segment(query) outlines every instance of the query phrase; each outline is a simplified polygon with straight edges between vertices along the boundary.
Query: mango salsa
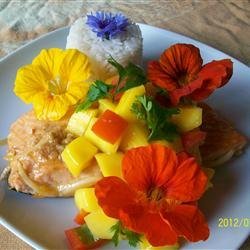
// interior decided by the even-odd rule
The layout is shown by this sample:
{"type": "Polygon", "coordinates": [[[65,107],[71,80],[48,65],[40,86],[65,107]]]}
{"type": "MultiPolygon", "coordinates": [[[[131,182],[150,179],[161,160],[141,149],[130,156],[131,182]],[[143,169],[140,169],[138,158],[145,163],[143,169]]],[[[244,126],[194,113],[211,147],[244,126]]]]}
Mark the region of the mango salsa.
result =
{"type": "Polygon", "coordinates": [[[136,115],[131,111],[131,107],[134,102],[136,101],[136,97],[145,94],[145,89],[144,85],[140,85],[140,86],[129,89],[126,91],[125,91],[120,100],[115,110],[116,113],[120,115],[125,119],[130,122],[133,122],[137,121],[136,115]]]}
{"type": "Polygon", "coordinates": [[[159,140],[151,142],[153,143],[158,143],[171,148],[177,152],[177,153],[181,151],[183,151],[183,147],[181,137],[179,136],[175,138],[173,142],[165,141],[167,140],[159,140]]]}
{"type": "Polygon", "coordinates": [[[111,239],[114,233],[112,232],[111,232],[110,228],[118,222],[118,220],[113,218],[108,217],[103,211],[102,209],[99,209],[89,214],[84,218],[87,225],[94,237],[94,238],[99,239],[97,238],[106,239],[111,239]]]}
{"type": "Polygon", "coordinates": [[[93,125],[91,129],[96,135],[108,142],[113,144],[121,138],[125,131],[127,127],[128,123],[126,120],[119,115],[110,110],[106,110],[105,112],[101,114],[101,115],[93,125]]]}
{"type": "Polygon", "coordinates": [[[85,133],[85,137],[97,147],[103,152],[108,153],[115,153],[117,150],[119,146],[121,139],[121,138],[118,140],[113,144],[110,143],[104,140],[98,136],[92,131],[92,127],[95,123],[97,120],[97,118],[93,118],[90,122],[90,123],[85,133]]]}
{"type": "Polygon", "coordinates": [[[79,136],[83,135],[87,128],[91,119],[97,115],[98,111],[97,109],[87,109],[89,110],[82,111],[76,112],[78,113],[73,113],[73,114],[70,118],[67,126],[67,130],[73,134],[77,136],[79,136]]]}
{"type": "Polygon", "coordinates": [[[141,123],[137,122],[138,123],[130,123],[123,137],[120,145],[120,149],[125,152],[126,151],[132,148],[138,147],[140,146],[144,146],[148,145],[148,140],[147,140],[149,133],[148,129],[141,123]]]}
{"type": "Polygon", "coordinates": [[[91,212],[96,210],[99,208],[100,208],[98,204],[97,199],[95,195],[95,189],[93,188],[82,188],[75,191],[74,197],[75,203],[77,207],[80,211],[83,210],[86,212],[91,212]]]}
{"type": "Polygon", "coordinates": [[[176,115],[173,115],[171,119],[173,123],[174,123],[177,125],[181,132],[186,132],[198,127],[202,124],[202,108],[195,106],[184,106],[179,108],[180,109],[180,113],[176,115]]]}
{"type": "Polygon", "coordinates": [[[83,169],[87,167],[94,156],[97,152],[99,150],[84,137],[80,136],[67,145],[63,151],[61,155],[62,159],[71,173],[74,177],[78,177],[83,169]]]}
{"type": "Polygon", "coordinates": [[[95,157],[102,173],[104,177],[109,176],[116,176],[120,178],[122,178],[122,170],[121,165],[122,163],[123,153],[118,152],[116,153],[109,154],[103,153],[99,153],[95,155],[95,157]]]}
{"type": "Polygon", "coordinates": [[[101,99],[97,102],[99,102],[99,112],[102,113],[108,109],[109,110],[114,111],[116,107],[116,106],[111,100],[107,99],[101,99]]]}
{"type": "Polygon", "coordinates": [[[177,250],[179,249],[179,245],[177,244],[171,246],[171,245],[162,246],[158,247],[155,247],[150,244],[145,237],[142,237],[141,240],[140,245],[140,249],[143,250],[177,250]]]}

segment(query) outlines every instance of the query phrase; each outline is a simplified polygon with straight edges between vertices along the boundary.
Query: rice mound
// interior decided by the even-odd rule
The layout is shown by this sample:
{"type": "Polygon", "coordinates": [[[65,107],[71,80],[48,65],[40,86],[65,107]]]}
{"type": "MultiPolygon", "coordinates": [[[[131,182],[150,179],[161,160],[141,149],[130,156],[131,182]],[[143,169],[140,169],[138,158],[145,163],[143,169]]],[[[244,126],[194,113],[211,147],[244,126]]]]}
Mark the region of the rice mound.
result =
{"type": "Polygon", "coordinates": [[[142,38],[141,31],[138,25],[131,22],[127,27],[125,32],[119,35],[115,38],[109,40],[98,37],[96,33],[92,31],[90,27],[86,23],[87,17],[81,17],[74,22],[71,27],[67,39],[67,43],[66,48],[71,48],[78,49],[89,57],[95,77],[96,79],[100,79],[104,80],[116,74],[116,69],[106,61],[111,56],[121,64],[125,66],[130,62],[138,65],[142,65],[142,38]]]}

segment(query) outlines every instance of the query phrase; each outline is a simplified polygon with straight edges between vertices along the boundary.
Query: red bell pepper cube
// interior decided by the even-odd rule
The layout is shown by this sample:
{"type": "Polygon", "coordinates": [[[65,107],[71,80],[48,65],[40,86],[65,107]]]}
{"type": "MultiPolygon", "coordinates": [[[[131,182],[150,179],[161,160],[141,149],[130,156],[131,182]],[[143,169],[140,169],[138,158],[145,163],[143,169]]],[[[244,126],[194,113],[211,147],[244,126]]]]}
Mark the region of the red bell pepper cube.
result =
{"type": "Polygon", "coordinates": [[[112,144],[114,144],[122,135],[126,129],[127,128],[128,122],[123,118],[117,114],[109,110],[106,110],[99,118],[94,125],[93,124],[92,130],[95,134],[104,140],[112,144]]]}
{"type": "Polygon", "coordinates": [[[86,214],[87,215],[89,214],[83,210],[82,210],[75,216],[74,221],[79,225],[83,225],[85,222],[84,217],[85,219],[86,214]]]}
{"type": "Polygon", "coordinates": [[[95,240],[93,236],[88,228],[86,224],[85,224],[80,227],[69,229],[65,231],[65,234],[68,241],[69,247],[69,249],[74,250],[84,250],[95,249],[103,245],[108,241],[106,240],[95,240]]]}

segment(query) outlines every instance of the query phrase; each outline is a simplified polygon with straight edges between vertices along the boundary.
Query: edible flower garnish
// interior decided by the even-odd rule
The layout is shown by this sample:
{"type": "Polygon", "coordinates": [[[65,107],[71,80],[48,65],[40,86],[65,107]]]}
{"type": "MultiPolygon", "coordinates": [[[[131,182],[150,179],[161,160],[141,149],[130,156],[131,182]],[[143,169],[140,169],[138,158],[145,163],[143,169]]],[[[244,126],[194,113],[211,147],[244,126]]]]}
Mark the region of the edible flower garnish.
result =
{"type": "Polygon", "coordinates": [[[158,61],[151,61],[148,65],[148,77],[150,81],[157,86],[162,88],[167,91],[168,94],[173,105],[177,105],[182,97],[194,101],[200,101],[208,97],[216,89],[221,87],[227,83],[232,76],[233,66],[231,59],[215,60],[202,66],[203,61],[201,57],[199,49],[193,45],[189,44],[175,44],[163,52],[158,61]]]}
{"type": "Polygon", "coordinates": [[[70,49],[64,50],[56,48],[46,50],[42,50],[38,56],[32,61],[32,64],[21,67],[17,73],[14,90],[15,94],[27,104],[32,103],[33,105],[38,119],[51,120],[58,120],[66,114],[70,107],[74,105],[85,96],[89,88],[89,84],[88,81],[91,75],[91,70],[88,57],[79,51],[74,49],[70,49]]]}
{"type": "Polygon", "coordinates": [[[123,227],[136,233],[145,235],[151,245],[156,246],[172,245],[176,243],[179,237],[184,237],[189,241],[194,242],[207,239],[209,235],[209,229],[204,216],[197,206],[196,201],[201,197],[205,190],[207,182],[207,177],[195,160],[195,159],[184,152],[177,154],[171,149],[159,144],[152,144],[145,147],[140,147],[129,150],[125,153],[122,163],[122,171],[124,180],[114,176],[105,177],[96,183],[95,188],[95,193],[99,204],[107,216],[119,219],[123,227]]]}
{"type": "Polygon", "coordinates": [[[129,20],[125,16],[120,13],[116,14],[115,15],[109,12],[100,11],[96,11],[95,15],[91,13],[90,15],[87,15],[87,20],[86,24],[89,25],[92,30],[92,31],[96,33],[98,37],[109,40],[116,37],[116,36],[125,32],[126,28],[129,24],[129,20]]]}
{"type": "Polygon", "coordinates": [[[145,121],[150,131],[148,138],[148,140],[160,140],[164,139],[168,141],[173,141],[178,134],[176,125],[170,121],[171,116],[179,113],[179,109],[175,108],[166,108],[160,105],[155,101],[151,98],[144,95],[137,97],[137,101],[133,103],[131,109],[136,115],[138,119],[145,121]]]}
{"type": "Polygon", "coordinates": [[[131,88],[145,84],[147,81],[145,74],[142,68],[132,63],[130,63],[125,67],[118,63],[114,58],[110,57],[108,61],[111,65],[115,67],[119,75],[117,83],[114,85],[108,84],[100,80],[96,80],[90,87],[86,99],[82,103],[77,106],[76,112],[83,110],[85,110],[91,106],[94,102],[104,98],[109,98],[115,100],[117,95],[131,88]]]}

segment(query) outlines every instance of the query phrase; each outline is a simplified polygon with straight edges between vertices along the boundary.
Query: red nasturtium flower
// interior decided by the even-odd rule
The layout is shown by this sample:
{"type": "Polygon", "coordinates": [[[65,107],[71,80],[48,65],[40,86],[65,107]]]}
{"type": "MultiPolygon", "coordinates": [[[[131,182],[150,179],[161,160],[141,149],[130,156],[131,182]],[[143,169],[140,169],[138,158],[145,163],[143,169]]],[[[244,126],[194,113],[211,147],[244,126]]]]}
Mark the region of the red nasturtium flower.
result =
{"type": "Polygon", "coordinates": [[[198,208],[196,202],[202,195],[205,190],[207,180],[206,176],[196,162],[194,158],[189,156],[185,153],[176,154],[172,149],[159,144],[152,144],[145,147],[140,147],[129,150],[124,156],[122,164],[123,180],[115,176],[105,177],[98,182],[95,187],[95,192],[99,204],[108,216],[119,219],[123,225],[128,229],[144,235],[153,246],[159,246],[175,244],[180,236],[184,237],[188,240],[193,242],[207,239],[209,235],[209,230],[204,216],[198,208]]]}
{"type": "Polygon", "coordinates": [[[148,65],[148,78],[153,84],[167,90],[171,101],[173,105],[177,105],[179,102],[181,97],[187,97],[194,101],[200,101],[206,98],[216,89],[221,87],[227,83],[232,76],[233,64],[231,60],[227,59],[215,61],[215,60],[202,66],[203,61],[201,57],[199,49],[193,45],[189,44],[175,44],[164,51],[160,57],[159,61],[151,61],[148,65]]]}

